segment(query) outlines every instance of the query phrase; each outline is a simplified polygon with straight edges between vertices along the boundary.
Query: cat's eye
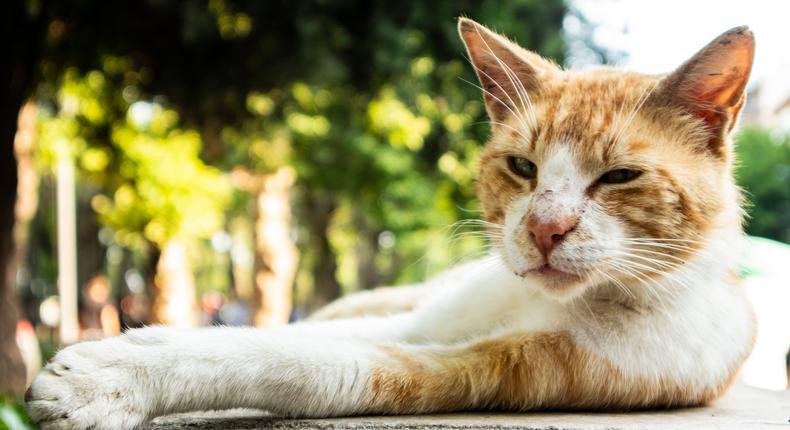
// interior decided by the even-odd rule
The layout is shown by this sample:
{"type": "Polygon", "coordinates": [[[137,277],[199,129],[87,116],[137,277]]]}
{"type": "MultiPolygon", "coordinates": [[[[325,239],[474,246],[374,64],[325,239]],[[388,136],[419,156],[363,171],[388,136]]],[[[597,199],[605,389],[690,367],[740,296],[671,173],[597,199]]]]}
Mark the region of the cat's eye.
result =
{"type": "Polygon", "coordinates": [[[617,169],[608,172],[601,176],[598,182],[602,183],[611,184],[619,184],[628,182],[633,180],[640,176],[643,173],[641,171],[629,169],[617,169]]]}
{"type": "Polygon", "coordinates": [[[525,158],[521,157],[510,156],[507,158],[508,166],[513,173],[524,178],[529,179],[533,179],[537,177],[537,166],[531,161],[525,158]]]}

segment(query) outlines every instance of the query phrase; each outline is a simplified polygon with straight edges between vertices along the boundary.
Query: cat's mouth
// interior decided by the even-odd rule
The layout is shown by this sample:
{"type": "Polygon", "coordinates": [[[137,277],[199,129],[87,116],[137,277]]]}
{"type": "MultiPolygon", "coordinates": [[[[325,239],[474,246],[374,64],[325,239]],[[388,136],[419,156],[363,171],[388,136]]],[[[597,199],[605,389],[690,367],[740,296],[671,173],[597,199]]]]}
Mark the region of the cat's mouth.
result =
{"type": "Polygon", "coordinates": [[[550,279],[554,281],[571,281],[576,282],[582,279],[580,276],[575,274],[566,272],[558,269],[547,262],[543,264],[543,265],[528,271],[541,276],[550,279]]]}

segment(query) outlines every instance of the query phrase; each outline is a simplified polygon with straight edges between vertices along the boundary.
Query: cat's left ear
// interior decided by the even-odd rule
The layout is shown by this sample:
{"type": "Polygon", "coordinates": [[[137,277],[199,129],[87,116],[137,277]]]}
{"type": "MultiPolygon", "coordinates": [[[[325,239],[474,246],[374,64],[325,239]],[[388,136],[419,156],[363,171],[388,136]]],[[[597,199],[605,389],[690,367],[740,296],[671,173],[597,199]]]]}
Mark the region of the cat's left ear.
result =
{"type": "Polygon", "coordinates": [[[745,92],[753,62],[755,45],[753,33],[745,26],[732,28],[715,39],[677,69],[664,80],[664,91],[693,114],[704,121],[712,133],[710,145],[714,153],[721,153],[721,147],[727,136],[732,130],[745,100],[745,92]]]}

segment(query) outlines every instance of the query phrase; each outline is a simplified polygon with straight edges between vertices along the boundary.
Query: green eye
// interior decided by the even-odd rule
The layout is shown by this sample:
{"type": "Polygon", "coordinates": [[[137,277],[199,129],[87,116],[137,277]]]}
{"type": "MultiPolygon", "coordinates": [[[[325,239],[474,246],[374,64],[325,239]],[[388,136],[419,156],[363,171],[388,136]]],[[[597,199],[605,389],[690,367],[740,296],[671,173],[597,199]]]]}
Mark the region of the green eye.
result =
{"type": "Polygon", "coordinates": [[[643,173],[640,171],[628,169],[617,169],[608,172],[601,176],[598,182],[602,183],[611,184],[619,184],[628,182],[633,180],[640,176],[643,173]]]}
{"type": "Polygon", "coordinates": [[[525,158],[519,157],[509,156],[507,159],[508,165],[511,171],[515,174],[524,178],[528,179],[532,179],[536,178],[537,174],[537,167],[534,163],[529,160],[525,158]]]}

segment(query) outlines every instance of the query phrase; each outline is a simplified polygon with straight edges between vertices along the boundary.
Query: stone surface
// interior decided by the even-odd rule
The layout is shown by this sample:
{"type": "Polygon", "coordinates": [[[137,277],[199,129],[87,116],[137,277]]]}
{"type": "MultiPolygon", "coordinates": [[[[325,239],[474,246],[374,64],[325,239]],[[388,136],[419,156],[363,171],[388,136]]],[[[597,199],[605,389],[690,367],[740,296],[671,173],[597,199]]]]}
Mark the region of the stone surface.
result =
{"type": "Polygon", "coordinates": [[[413,416],[359,417],[324,419],[280,419],[267,416],[264,412],[243,410],[176,415],[157,419],[149,426],[149,430],[206,429],[353,429],[361,430],[378,428],[391,429],[482,429],[588,430],[621,429],[625,430],[662,429],[790,429],[790,391],[774,392],[736,385],[727,395],[711,406],[678,410],[622,413],[528,413],[519,414],[490,413],[413,416]]]}

